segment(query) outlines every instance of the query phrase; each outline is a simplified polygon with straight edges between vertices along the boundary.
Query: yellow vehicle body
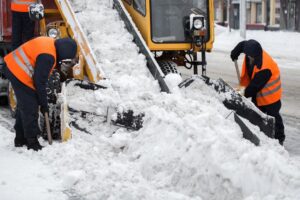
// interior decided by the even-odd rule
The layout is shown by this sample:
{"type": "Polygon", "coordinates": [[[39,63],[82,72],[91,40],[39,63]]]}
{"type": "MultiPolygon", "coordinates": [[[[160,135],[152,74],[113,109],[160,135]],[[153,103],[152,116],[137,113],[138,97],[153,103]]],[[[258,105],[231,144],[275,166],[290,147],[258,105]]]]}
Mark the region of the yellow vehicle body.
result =
{"type": "MultiPolygon", "coordinates": [[[[129,13],[136,25],[140,32],[148,47],[152,51],[169,51],[188,50],[192,49],[191,43],[187,42],[177,42],[171,43],[165,42],[163,43],[155,42],[152,37],[152,31],[153,27],[152,26],[153,22],[151,16],[153,12],[151,9],[151,4],[153,0],[145,0],[145,12],[141,13],[139,10],[134,7],[135,0],[122,0],[123,3],[126,9],[129,13]]],[[[213,0],[198,0],[201,1],[207,1],[207,16],[208,22],[207,22],[209,29],[208,34],[208,39],[205,44],[205,51],[211,51],[213,47],[214,37],[214,9],[213,0]]],[[[178,25],[181,25],[181,21],[178,21],[178,25]]],[[[165,1],[161,0],[159,1],[165,1]]]]}
{"type": "Polygon", "coordinates": [[[88,46],[88,42],[84,36],[84,34],[80,28],[75,16],[70,5],[68,1],[64,0],[61,1],[55,0],[55,3],[58,9],[45,9],[45,17],[40,23],[41,35],[48,35],[47,32],[50,28],[54,28],[58,29],[60,38],[69,37],[74,38],[79,46],[78,51],[78,64],[73,67],[73,78],[84,80],[84,76],[88,77],[88,80],[94,83],[103,78],[101,73],[96,67],[96,60],[94,56],[89,56],[90,60],[89,59],[90,63],[87,63],[86,59],[87,59],[85,55],[91,55],[92,49],[88,46]],[[55,21],[51,23],[46,24],[45,22],[47,18],[53,16],[53,15],[62,19],[61,21],[55,21]],[[76,31],[76,35],[74,34],[76,31]]]}

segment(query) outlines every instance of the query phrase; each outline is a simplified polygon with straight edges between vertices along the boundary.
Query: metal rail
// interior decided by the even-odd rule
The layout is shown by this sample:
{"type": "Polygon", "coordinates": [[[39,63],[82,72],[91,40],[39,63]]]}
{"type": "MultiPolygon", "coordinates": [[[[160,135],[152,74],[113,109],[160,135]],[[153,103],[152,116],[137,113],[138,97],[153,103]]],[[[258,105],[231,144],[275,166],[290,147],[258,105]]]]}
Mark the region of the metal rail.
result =
{"type": "Polygon", "coordinates": [[[168,88],[167,84],[164,79],[164,75],[155,59],[152,55],[151,52],[142,37],[137,28],[132,24],[134,24],[129,14],[120,0],[113,0],[113,5],[114,7],[118,12],[121,18],[125,23],[127,30],[133,35],[134,39],[134,41],[139,48],[141,52],[146,58],[147,62],[147,66],[153,77],[158,81],[162,91],[165,92],[170,93],[170,89],[168,88]]]}

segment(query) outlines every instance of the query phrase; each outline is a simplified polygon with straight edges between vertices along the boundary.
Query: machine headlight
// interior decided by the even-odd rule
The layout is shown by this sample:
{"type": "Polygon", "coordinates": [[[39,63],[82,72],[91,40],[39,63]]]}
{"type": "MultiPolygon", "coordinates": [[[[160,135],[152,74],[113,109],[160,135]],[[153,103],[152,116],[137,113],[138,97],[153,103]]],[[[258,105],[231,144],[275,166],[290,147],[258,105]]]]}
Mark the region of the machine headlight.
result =
{"type": "Polygon", "coordinates": [[[50,28],[48,31],[48,36],[52,38],[58,38],[59,34],[59,31],[55,28],[50,28]]]}
{"type": "Polygon", "coordinates": [[[199,29],[203,27],[203,25],[202,20],[198,19],[195,19],[193,24],[195,29],[199,29]]]}

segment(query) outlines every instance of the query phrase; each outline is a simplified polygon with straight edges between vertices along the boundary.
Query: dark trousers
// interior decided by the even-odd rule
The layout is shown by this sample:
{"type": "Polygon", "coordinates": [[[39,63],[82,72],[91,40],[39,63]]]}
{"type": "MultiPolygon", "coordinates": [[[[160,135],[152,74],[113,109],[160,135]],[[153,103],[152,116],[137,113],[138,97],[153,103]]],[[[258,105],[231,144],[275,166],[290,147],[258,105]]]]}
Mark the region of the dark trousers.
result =
{"type": "Polygon", "coordinates": [[[279,112],[281,108],[281,102],[280,100],[272,104],[265,106],[263,106],[259,107],[260,110],[268,115],[273,116],[275,119],[275,139],[277,139],[280,141],[278,142],[283,142],[285,139],[284,126],[282,118],[279,112]]]}
{"type": "Polygon", "coordinates": [[[34,36],[34,34],[35,22],[30,19],[29,16],[28,12],[16,12],[12,11],[12,46],[13,50],[14,50],[20,46],[20,45],[33,38],[34,36]]]}
{"type": "Polygon", "coordinates": [[[15,93],[17,101],[16,119],[14,128],[15,128],[17,138],[32,138],[37,137],[38,134],[40,134],[40,130],[38,124],[38,116],[39,112],[38,107],[38,103],[36,91],[25,85],[16,78],[4,64],[3,71],[4,75],[6,76],[11,83],[15,93]]]}

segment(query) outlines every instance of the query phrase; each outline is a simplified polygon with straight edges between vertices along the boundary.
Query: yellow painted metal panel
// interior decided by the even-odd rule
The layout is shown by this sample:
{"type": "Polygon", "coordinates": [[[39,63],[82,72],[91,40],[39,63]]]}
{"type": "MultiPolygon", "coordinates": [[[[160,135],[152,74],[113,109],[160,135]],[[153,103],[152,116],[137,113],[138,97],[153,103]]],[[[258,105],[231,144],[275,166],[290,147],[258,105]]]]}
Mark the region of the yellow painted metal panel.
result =
{"type": "Polygon", "coordinates": [[[140,13],[136,11],[133,7],[133,5],[129,5],[125,0],[122,0],[123,3],[125,7],[129,13],[135,23],[135,24],[140,32],[147,44],[148,46],[148,42],[151,36],[150,27],[150,5],[149,0],[146,1],[146,16],[144,16],[140,13]]]}
{"type": "Polygon", "coordinates": [[[69,138],[70,140],[72,135],[71,132],[72,132],[70,127],[66,127],[63,134],[62,135],[62,142],[65,142],[69,140],[69,138]]]}
{"type": "Polygon", "coordinates": [[[95,57],[92,51],[84,34],[79,26],[80,26],[77,21],[75,15],[70,6],[68,1],[64,0],[55,0],[55,2],[59,10],[68,30],[68,32],[76,41],[79,47],[79,49],[85,60],[85,64],[84,68],[88,78],[91,82],[95,83],[101,79],[103,78],[104,74],[102,70],[97,67],[98,65],[95,57]],[[64,12],[62,11],[63,7],[64,5],[64,12]]]}
{"type": "MultiPolygon", "coordinates": [[[[190,43],[165,43],[161,44],[152,42],[151,37],[151,23],[150,19],[151,19],[150,13],[151,15],[150,4],[150,0],[146,0],[146,16],[141,15],[140,13],[133,8],[133,5],[129,5],[125,0],[122,0],[123,3],[125,7],[131,16],[137,27],[141,33],[142,36],[150,50],[155,51],[159,51],[180,50],[190,50],[192,47],[190,43]]],[[[206,50],[210,52],[213,47],[214,37],[214,9],[213,0],[210,0],[208,4],[209,8],[209,16],[210,34],[210,38],[208,42],[206,44],[206,50]]]]}
{"type": "Polygon", "coordinates": [[[72,133],[72,131],[69,125],[69,118],[68,107],[67,96],[67,92],[65,84],[63,84],[62,91],[61,90],[62,96],[61,113],[60,112],[61,126],[61,138],[63,142],[67,141],[67,140],[71,139],[72,133]]]}

